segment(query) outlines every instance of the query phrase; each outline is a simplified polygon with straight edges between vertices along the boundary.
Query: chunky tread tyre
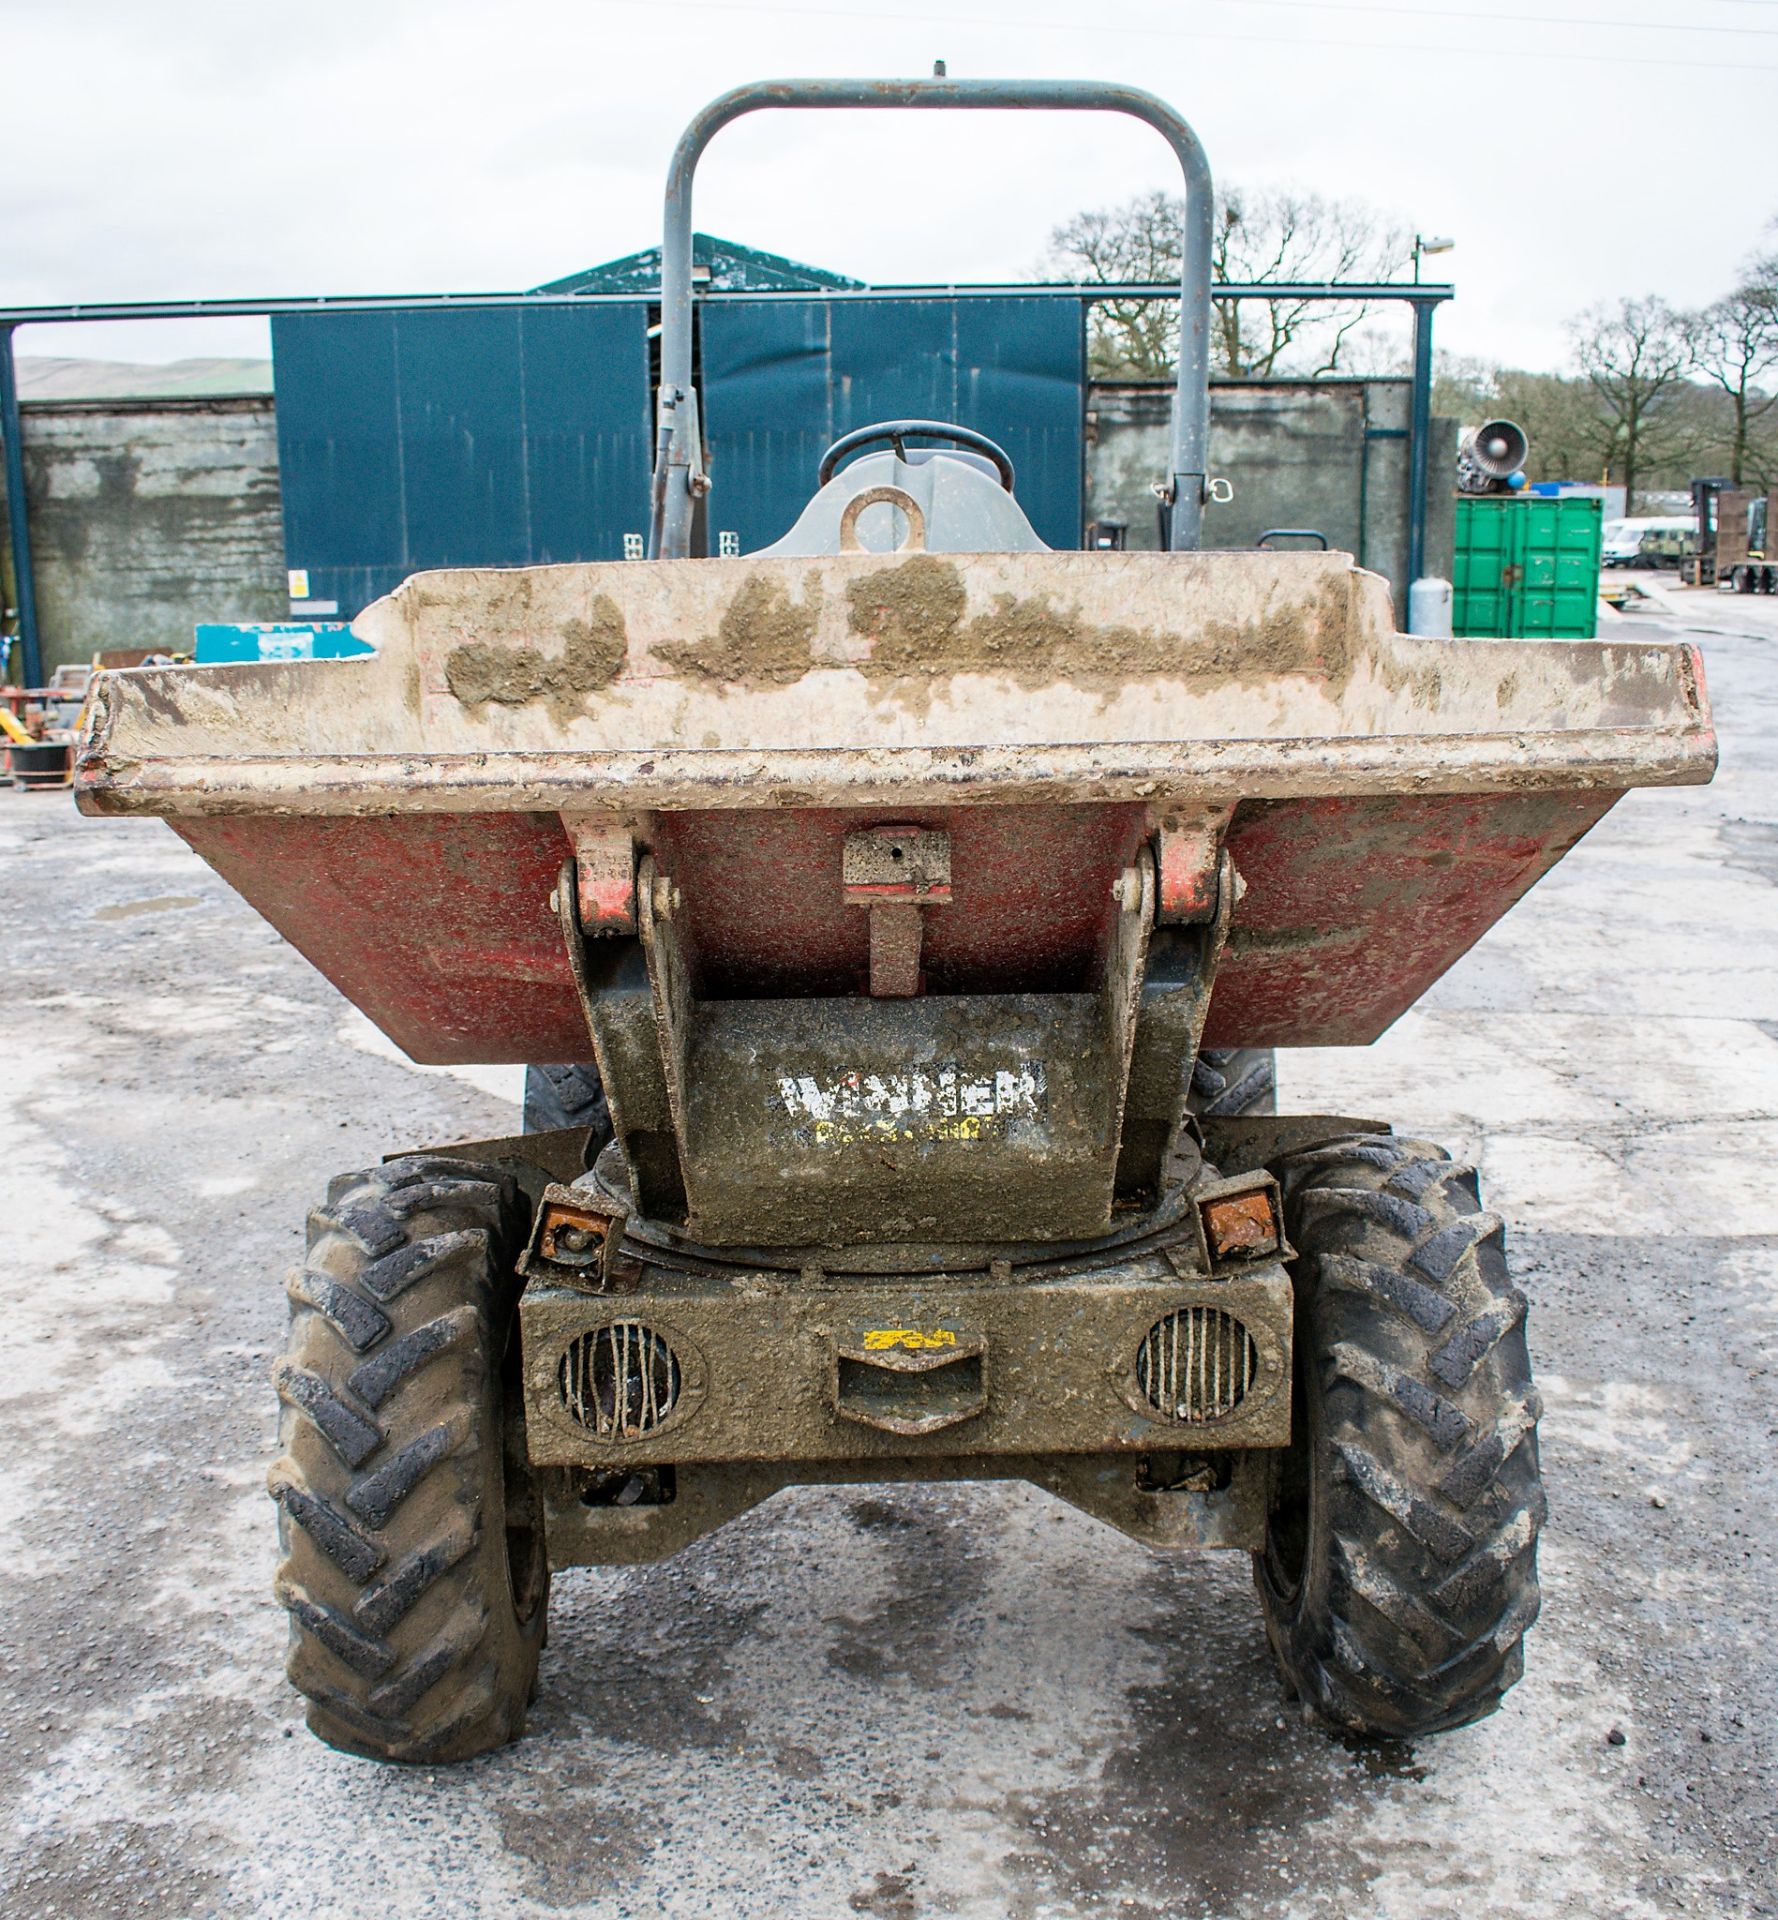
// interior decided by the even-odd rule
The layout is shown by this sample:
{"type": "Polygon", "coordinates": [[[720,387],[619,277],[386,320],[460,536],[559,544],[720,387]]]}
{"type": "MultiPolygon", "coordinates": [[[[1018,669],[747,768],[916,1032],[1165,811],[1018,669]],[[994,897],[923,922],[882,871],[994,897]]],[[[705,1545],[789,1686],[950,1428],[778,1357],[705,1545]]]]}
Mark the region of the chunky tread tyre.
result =
{"type": "Polygon", "coordinates": [[[1297,1403],[1266,1547],[1254,1564],[1269,1637],[1286,1682],[1316,1719],[1362,1736],[1409,1738],[1466,1724],[1491,1712],[1522,1671],[1522,1638],[1539,1611],[1535,1544],[1546,1512],[1535,1437],[1540,1404],[1532,1383],[1524,1329],[1525,1301],[1507,1280],[1500,1218],[1482,1209],[1475,1174],[1433,1146],[1374,1134],[1320,1145],[1278,1163],[1297,1290],[1297,1403]]]}
{"type": "Polygon", "coordinates": [[[1189,1110],[1202,1118],[1275,1113],[1275,1059],[1271,1049],[1240,1048],[1201,1050],[1194,1064],[1187,1101],[1189,1110]]]}
{"type": "Polygon", "coordinates": [[[275,1368],[284,1452],[268,1478],[278,1508],[282,1557],[274,1590],[290,1616],[289,1679],[309,1699],[309,1727],[331,1746],[376,1759],[433,1763],[462,1760],[518,1737],[533,1689],[547,1606],[548,1568],[516,1403],[515,1262],[526,1227],[523,1199],[509,1176],[439,1156],[417,1156],[331,1181],[325,1206],[310,1216],[306,1262],[290,1281],[290,1348],[275,1368]]]}
{"type": "Polygon", "coordinates": [[[611,1138],[613,1130],[599,1069],[596,1063],[573,1063],[562,1065],[529,1065],[526,1070],[522,1115],[523,1130],[526,1134],[573,1128],[590,1128],[595,1136],[589,1145],[588,1163],[611,1138]]]}

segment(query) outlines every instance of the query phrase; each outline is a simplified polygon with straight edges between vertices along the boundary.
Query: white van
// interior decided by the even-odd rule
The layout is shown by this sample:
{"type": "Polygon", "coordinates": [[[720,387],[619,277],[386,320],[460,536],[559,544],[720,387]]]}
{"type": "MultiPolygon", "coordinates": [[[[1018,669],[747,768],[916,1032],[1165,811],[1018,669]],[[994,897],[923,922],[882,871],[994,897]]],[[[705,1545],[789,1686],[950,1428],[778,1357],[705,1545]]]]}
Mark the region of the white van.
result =
{"type": "Polygon", "coordinates": [[[1606,567],[1676,568],[1696,549],[1696,525],[1688,516],[1625,518],[1607,522],[1602,529],[1601,564],[1606,567]]]}

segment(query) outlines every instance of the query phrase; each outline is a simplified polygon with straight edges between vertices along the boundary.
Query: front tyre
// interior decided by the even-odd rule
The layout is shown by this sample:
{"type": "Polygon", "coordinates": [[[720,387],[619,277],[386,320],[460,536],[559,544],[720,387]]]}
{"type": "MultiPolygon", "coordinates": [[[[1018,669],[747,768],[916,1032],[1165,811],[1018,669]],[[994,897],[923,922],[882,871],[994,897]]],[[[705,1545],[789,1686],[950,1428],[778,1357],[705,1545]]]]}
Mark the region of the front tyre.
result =
{"type": "Polygon", "coordinates": [[[1535,1544],[1546,1512],[1535,1433],[1541,1405],[1532,1383],[1524,1329],[1525,1300],[1507,1281],[1499,1217],[1481,1210],[1475,1173],[1424,1143],[1364,1135],[1293,1154],[1273,1168],[1283,1187],[1297,1298],[1294,1426],[1256,1575],[1271,1645],[1284,1678],[1316,1719],[1359,1735],[1409,1738],[1463,1725],[1491,1713],[1522,1671],[1522,1638],[1539,1611],[1535,1544]]]}
{"type": "Polygon", "coordinates": [[[306,1264],[290,1279],[290,1347],[275,1369],[284,1452],[268,1479],[281,1516],[277,1596],[290,1614],[289,1679],[309,1699],[308,1726],[329,1745],[373,1759],[434,1764],[470,1758],[521,1733],[543,1638],[549,1580],[540,1506],[527,1461],[518,1370],[516,1262],[527,1228],[524,1201],[512,1177],[481,1164],[418,1155],[331,1181],[326,1204],[309,1217],[306,1264]]]}

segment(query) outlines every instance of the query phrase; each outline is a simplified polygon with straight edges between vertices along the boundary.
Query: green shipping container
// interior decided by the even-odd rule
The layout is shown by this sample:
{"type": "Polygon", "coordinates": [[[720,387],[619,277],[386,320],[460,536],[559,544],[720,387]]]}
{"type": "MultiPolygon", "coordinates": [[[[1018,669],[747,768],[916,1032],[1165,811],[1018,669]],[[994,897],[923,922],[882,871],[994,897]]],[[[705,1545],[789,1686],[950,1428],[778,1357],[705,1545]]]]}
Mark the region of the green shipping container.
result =
{"type": "Polygon", "coordinates": [[[1455,517],[1453,631],[1457,636],[1587,638],[1595,636],[1603,503],[1592,497],[1458,496],[1455,517]]]}

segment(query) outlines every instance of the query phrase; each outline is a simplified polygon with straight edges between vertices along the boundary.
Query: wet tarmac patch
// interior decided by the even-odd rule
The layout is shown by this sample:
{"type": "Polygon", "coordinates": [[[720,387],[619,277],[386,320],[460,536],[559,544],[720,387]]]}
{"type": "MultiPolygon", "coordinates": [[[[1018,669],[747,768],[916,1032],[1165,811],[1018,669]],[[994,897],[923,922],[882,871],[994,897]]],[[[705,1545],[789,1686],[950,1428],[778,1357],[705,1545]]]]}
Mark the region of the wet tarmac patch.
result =
{"type": "Polygon", "coordinates": [[[1396,1779],[1419,1783],[1427,1778],[1427,1770],[1416,1758],[1415,1750],[1409,1743],[1385,1739],[1366,1739],[1360,1736],[1342,1734],[1333,1736],[1357,1762],[1368,1777],[1382,1779],[1396,1779]]]}
{"type": "Polygon", "coordinates": [[[1769,883],[1778,884],[1778,823],[1737,818],[1720,821],[1716,830],[1725,863],[1753,872],[1769,883]]]}
{"type": "Polygon", "coordinates": [[[888,1498],[854,1501],[848,1513],[855,1526],[887,1538],[889,1593],[868,1614],[830,1614],[825,1622],[835,1635],[826,1657],[830,1667],[853,1678],[881,1684],[901,1680],[926,1689],[949,1686],[959,1622],[979,1605],[984,1587],[981,1558],[986,1548],[961,1515],[937,1510],[932,1502],[888,1498]]]}
{"type": "MultiPolygon", "coordinates": [[[[714,1702],[732,1651],[756,1636],[765,1603],[725,1601],[709,1582],[685,1578],[686,1569],[650,1569],[632,1575],[610,1572],[558,1578],[551,1602],[551,1634],[533,1726],[564,1719],[604,1736],[666,1756],[695,1748],[720,1749],[737,1743],[739,1730],[714,1702]],[[595,1598],[582,1582],[607,1589],[595,1598]]],[[[689,1571],[714,1554],[689,1562],[689,1571]]]]}
{"type": "Polygon", "coordinates": [[[911,1864],[901,1872],[878,1869],[874,1877],[874,1884],[870,1889],[853,1893],[847,1902],[854,1913],[870,1916],[874,1920],[919,1920],[921,1905],[916,1889],[916,1867],[911,1864]]]}
{"type": "Polygon", "coordinates": [[[819,1755],[810,1748],[796,1743],[784,1742],[778,1744],[774,1751],[774,1762],[779,1772],[786,1778],[796,1780],[817,1780],[825,1774],[826,1768],[819,1755]]]}
{"type": "Polygon", "coordinates": [[[1371,1773],[1289,1707],[1271,1663],[1252,1586],[1235,1569],[1198,1560],[1154,1568],[1147,1581],[1147,1623],[1126,1629],[1158,1655],[1162,1669],[1156,1681],[1127,1689],[1125,1736],[1074,1788],[1026,1798],[1021,1811],[1036,1843],[1022,1854],[1020,1873],[1038,1902],[1055,1901],[1062,1911],[1091,1911],[1118,1888],[1129,1890],[1119,1911],[1152,1919],[1271,1911],[1269,1901],[1315,1884],[1350,1885],[1362,1877],[1360,1864],[1329,1830],[1337,1824],[1349,1831],[1353,1814],[1375,1791],[1371,1773]]]}
{"type": "Polygon", "coordinates": [[[181,1856],[187,1849],[187,1836],[175,1826],[108,1820],[36,1838],[29,1861],[12,1885],[24,1903],[6,1910],[20,1914],[123,1917],[213,1914],[226,1910],[226,1876],[193,1866],[181,1856]]]}
{"type": "Polygon", "coordinates": [[[848,1508],[848,1517],[861,1532],[891,1534],[904,1533],[919,1524],[917,1516],[888,1499],[864,1498],[853,1501],[848,1508]]]}

